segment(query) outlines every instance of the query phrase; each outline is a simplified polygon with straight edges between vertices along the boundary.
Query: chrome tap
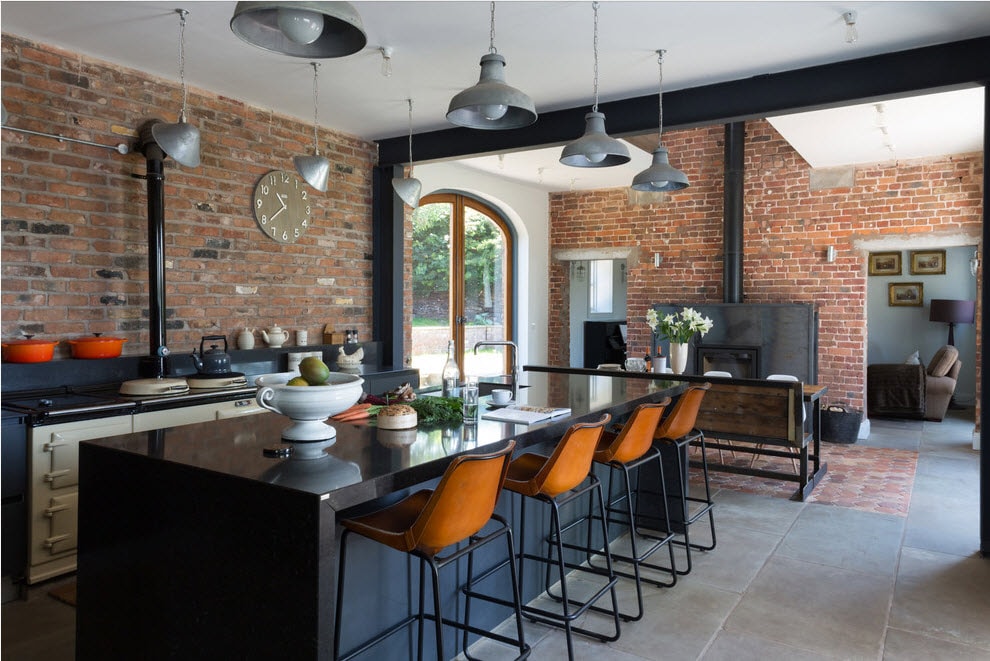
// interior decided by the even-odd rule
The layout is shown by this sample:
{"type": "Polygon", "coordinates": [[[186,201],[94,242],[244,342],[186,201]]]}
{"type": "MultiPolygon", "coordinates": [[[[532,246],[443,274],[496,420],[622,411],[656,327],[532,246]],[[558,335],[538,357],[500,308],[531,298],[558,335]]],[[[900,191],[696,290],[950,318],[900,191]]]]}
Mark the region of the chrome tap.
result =
{"type": "Polygon", "coordinates": [[[520,373],[518,359],[518,347],[513,341],[477,341],[474,346],[473,351],[476,356],[479,347],[484,346],[504,346],[512,348],[512,364],[510,376],[512,380],[512,394],[514,403],[518,399],[519,379],[520,373]]]}

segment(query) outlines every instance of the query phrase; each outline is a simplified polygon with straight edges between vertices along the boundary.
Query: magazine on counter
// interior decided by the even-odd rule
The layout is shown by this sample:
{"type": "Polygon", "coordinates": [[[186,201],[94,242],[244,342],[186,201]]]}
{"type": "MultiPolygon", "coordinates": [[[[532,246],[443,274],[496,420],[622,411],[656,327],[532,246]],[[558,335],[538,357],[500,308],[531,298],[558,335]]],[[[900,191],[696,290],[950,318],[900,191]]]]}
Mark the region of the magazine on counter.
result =
{"type": "Polygon", "coordinates": [[[572,409],[568,408],[545,407],[517,404],[514,404],[482,414],[483,419],[508,422],[527,425],[570,414],[572,409]]]}

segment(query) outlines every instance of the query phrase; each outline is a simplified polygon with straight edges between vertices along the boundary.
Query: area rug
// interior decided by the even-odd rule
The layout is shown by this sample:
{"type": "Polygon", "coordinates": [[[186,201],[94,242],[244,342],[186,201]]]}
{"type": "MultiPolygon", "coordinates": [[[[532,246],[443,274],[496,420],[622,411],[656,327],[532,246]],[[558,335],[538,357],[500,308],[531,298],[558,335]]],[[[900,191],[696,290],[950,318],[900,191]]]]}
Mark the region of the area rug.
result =
{"type": "MultiPolygon", "coordinates": [[[[807,501],[817,503],[907,517],[917,464],[918,453],[914,451],[868,447],[852,444],[821,443],[822,459],[829,465],[826,475],[813,490],[807,501]]],[[[767,478],[711,471],[710,478],[712,490],[725,489],[790,499],[796,490],[797,483],[767,478]]],[[[790,460],[772,457],[768,458],[758,457],[753,467],[797,473],[790,460]]],[[[722,451],[724,463],[747,466],[751,458],[749,454],[722,451]]],[[[718,461],[717,453],[709,449],[709,461],[718,461]]]]}
{"type": "Polygon", "coordinates": [[[51,589],[48,593],[49,595],[57,600],[74,607],[76,606],[76,590],[77,586],[75,580],[51,589]]]}

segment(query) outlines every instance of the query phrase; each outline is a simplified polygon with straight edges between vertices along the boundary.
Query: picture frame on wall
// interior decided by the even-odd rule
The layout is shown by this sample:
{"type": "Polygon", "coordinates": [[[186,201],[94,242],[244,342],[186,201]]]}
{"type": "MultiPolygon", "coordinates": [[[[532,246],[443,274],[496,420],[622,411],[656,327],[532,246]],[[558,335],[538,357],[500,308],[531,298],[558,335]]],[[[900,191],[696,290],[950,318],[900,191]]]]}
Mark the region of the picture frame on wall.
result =
{"type": "Polygon", "coordinates": [[[945,274],[946,268],[946,250],[928,250],[924,251],[910,251],[910,274],[915,275],[940,275],[945,274]]]}
{"type": "Polygon", "coordinates": [[[917,282],[912,283],[890,283],[888,286],[888,300],[889,306],[906,306],[919,307],[923,306],[924,299],[923,294],[923,283],[917,282]]]}
{"type": "Polygon", "coordinates": [[[869,276],[888,276],[892,275],[896,276],[901,275],[902,268],[900,252],[878,252],[869,254],[869,276]]]}

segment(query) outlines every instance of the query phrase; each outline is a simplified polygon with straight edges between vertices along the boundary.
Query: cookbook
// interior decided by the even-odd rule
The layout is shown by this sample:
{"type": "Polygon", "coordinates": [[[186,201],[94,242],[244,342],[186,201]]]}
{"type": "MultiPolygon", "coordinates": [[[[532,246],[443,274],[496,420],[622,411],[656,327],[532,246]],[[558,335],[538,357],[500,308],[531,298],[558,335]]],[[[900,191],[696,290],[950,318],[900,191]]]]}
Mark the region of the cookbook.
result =
{"type": "Polygon", "coordinates": [[[531,406],[533,405],[514,404],[499,409],[487,412],[482,417],[483,419],[508,422],[527,425],[570,414],[571,408],[531,406]]]}

